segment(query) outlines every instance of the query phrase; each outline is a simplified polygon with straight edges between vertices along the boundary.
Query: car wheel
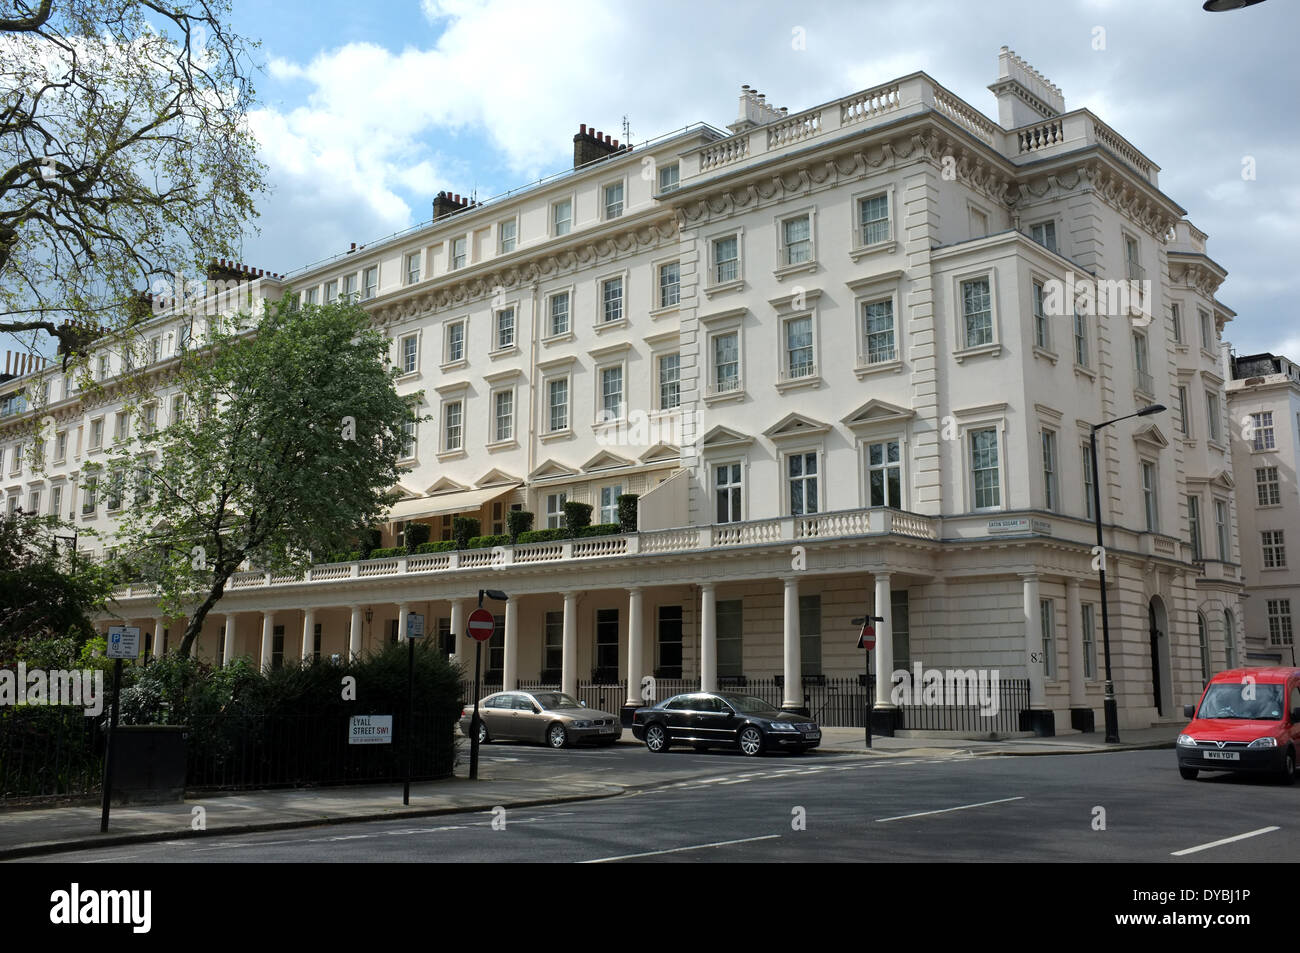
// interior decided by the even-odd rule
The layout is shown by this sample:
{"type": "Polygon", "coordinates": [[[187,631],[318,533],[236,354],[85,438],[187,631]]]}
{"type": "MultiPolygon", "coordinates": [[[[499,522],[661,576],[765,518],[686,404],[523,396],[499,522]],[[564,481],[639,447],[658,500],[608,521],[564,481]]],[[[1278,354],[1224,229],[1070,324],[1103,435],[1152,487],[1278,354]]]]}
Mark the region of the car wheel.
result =
{"type": "Polygon", "coordinates": [[[763,752],[764,742],[762,732],[757,728],[751,725],[742,729],[738,738],[739,745],[741,752],[747,756],[758,756],[763,752]]]}
{"type": "Polygon", "coordinates": [[[666,752],[670,746],[669,738],[665,727],[656,723],[647,726],[645,733],[645,743],[648,750],[654,753],[666,752]]]}
{"type": "Polygon", "coordinates": [[[1182,778],[1186,780],[1196,780],[1199,775],[1199,770],[1195,768],[1181,767],[1180,765],[1179,772],[1182,778]]]}
{"type": "Polygon", "coordinates": [[[1282,784],[1287,785],[1293,784],[1295,780],[1296,767],[1295,754],[1294,749],[1288,749],[1284,757],[1282,772],[1280,776],[1280,780],[1282,784]]]}
{"type": "Polygon", "coordinates": [[[478,743],[481,745],[490,743],[491,739],[485,724],[480,719],[478,731],[478,743]]]}
{"type": "Polygon", "coordinates": [[[553,748],[558,749],[566,747],[568,743],[568,738],[567,733],[562,724],[555,723],[548,728],[546,737],[548,745],[553,748]]]}

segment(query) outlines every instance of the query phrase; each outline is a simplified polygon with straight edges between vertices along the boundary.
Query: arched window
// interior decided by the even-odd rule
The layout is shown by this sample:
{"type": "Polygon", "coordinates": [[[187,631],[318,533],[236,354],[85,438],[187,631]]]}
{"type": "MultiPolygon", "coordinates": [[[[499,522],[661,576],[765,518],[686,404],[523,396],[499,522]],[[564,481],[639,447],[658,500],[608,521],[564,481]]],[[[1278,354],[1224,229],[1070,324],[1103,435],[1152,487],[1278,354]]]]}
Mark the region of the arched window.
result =
{"type": "Polygon", "coordinates": [[[1198,633],[1203,683],[1207,683],[1210,678],[1210,653],[1205,616],[1199,610],[1197,614],[1198,633]]]}

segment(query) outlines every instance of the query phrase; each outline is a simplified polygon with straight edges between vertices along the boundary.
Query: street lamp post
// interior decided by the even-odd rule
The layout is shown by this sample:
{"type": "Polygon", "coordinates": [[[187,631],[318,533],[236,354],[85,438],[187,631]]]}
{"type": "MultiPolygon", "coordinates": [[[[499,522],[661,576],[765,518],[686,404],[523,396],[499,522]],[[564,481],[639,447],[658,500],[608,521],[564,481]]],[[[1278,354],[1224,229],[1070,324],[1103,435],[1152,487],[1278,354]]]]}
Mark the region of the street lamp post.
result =
{"type": "Polygon", "coordinates": [[[1105,672],[1104,707],[1105,729],[1105,742],[1110,743],[1119,743],[1117,706],[1112,673],[1106,583],[1106,555],[1103,541],[1098,468],[1098,456],[1096,434],[1099,429],[1127,419],[1155,414],[1166,410],[1165,405],[1155,404],[1146,407],[1132,414],[1090,425],[1090,443],[1094,518],[1097,546],[1100,558],[1099,569],[1105,672]]]}

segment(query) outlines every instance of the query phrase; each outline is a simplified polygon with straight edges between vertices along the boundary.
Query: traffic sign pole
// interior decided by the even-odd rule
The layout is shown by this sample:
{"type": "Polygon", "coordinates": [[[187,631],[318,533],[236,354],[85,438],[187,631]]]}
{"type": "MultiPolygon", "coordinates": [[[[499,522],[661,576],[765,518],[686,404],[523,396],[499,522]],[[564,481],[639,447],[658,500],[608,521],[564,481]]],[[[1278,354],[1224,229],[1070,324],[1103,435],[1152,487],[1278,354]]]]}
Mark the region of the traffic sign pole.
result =
{"type": "Polygon", "coordinates": [[[106,740],[102,782],[101,833],[106,833],[109,825],[111,792],[113,772],[114,736],[120,709],[120,683],[123,658],[139,658],[140,628],[132,626],[109,626],[107,640],[107,657],[114,659],[113,696],[109,729],[106,740]]]}
{"type": "Polygon", "coordinates": [[[482,607],[485,590],[479,590],[479,606],[470,614],[467,624],[470,636],[476,640],[476,655],[473,700],[473,711],[470,728],[471,744],[470,771],[469,778],[477,781],[478,773],[479,735],[480,730],[479,695],[481,668],[481,659],[483,642],[490,638],[495,628],[495,620],[492,613],[482,607]]]}
{"type": "Polygon", "coordinates": [[[102,786],[101,824],[101,833],[107,833],[109,825],[114,747],[113,740],[118,721],[122,659],[118,658],[114,660],[113,687],[113,700],[109,730],[106,741],[102,786]]]}
{"type": "Polygon", "coordinates": [[[415,638],[423,636],[424,615],[413,612],[409,612],[405,621],[408,646],[408,696],[407,723],[405,744],[406,748],[406,776],[404,786],[403,801],[404,805],[409,805],[410,787],[413,768],[414,730],[413,698],[414,678],[414,650],[415,638]]]}
{"type": "Polygon", "coordinates": [[[875,632],[871,623],[886,621],[883,617],[866,616],[851,620],[853,624],[858,624],[862,626],[857,647],[864,650],[865,664],[865,682],[864,686],[865,694],[864,708],[865,748],[871,749],[873,740],[872,734],[871,675],[871,657],[875,644],[875,632]]]}

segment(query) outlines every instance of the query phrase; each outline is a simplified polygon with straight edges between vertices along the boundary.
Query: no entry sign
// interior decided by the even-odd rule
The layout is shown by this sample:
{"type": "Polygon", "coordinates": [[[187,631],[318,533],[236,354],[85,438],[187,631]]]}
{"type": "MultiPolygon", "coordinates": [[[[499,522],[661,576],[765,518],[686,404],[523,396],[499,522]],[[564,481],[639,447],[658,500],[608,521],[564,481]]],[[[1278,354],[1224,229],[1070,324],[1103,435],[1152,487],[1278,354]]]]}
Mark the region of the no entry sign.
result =
{"type": "Polygon", "coordinates": [[[875,629],[870,625],[865,625],[862,628],[858,648],[869,651],[873,650],[875,646],[875,629]]]}
{"type": "Polygon", "coordinates": [[[479,641],[484,642],[490,639],[495,629],[495,622],[493,614],[488,610],[481,608],[476,608],[470,615],[468,619],[468,634],[479,641]]]}

